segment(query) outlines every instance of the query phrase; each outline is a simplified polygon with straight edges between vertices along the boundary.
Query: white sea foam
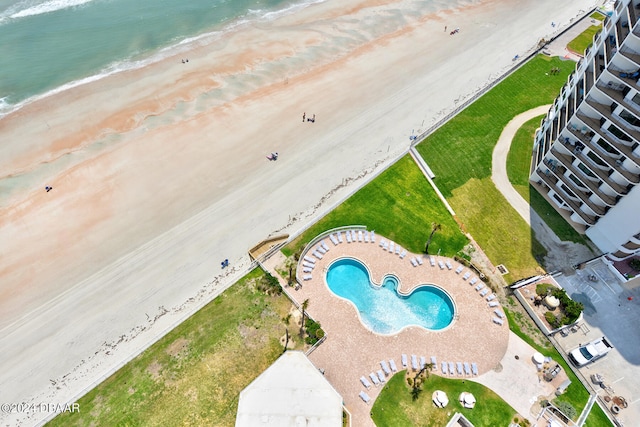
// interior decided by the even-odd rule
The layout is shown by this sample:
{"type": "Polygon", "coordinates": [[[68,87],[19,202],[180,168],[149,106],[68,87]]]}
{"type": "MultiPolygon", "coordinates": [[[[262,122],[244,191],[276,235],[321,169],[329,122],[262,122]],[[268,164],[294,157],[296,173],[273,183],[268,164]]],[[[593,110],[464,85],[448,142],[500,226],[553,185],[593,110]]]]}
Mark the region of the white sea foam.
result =
{"type": "Polygon", "coordinates": [[[0,12],[0,23],[13,19],[17,19],[32,16],[53,12],[60,10],[76,7],[93,1],[95,0],[50,0],[43,2],[36,2],[29,0],[25,0],[14,5],[2,12],[0,12]]]}

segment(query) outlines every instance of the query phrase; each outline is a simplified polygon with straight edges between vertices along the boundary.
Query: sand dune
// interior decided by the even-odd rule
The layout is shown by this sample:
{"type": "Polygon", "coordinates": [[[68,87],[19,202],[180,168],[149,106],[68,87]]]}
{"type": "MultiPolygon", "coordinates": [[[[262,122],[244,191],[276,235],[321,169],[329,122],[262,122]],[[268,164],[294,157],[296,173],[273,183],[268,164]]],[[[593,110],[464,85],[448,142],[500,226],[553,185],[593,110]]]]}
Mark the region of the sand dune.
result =
{"type": "MultiPolygon", "coordinates": [[[[410,135],[419,133],[510,66],[515,53],[523,56],[543,38],[565,25],[592,6],[592,1],[523,0],[519,2],[467,2],[455,9],[440,12],[413,1],[327,1],[285,18],[255,25],[144,68],[120,74],[38,101],[0,120],[0,150],[0,344],[3,349],[3,370],[0,376],[1,401],[41,400],[67,402],[229,284],[247,267],[246,249],[278,229],[294,233],[408,148],[410,135]],[[219,260],[229,258],[236,270],[220,271],[219,260]],[[281,153],[277,163],[265,159],[272,150],[281,153]],[[316,123],[302,122],[302,113],[316,116],[316,123]],[[444,28],[461,30],[452,37],[444,28]],[[180,62],[188,54],[189,64],[180,62]]],[[[31,422],[47,414],[32,414],[31,422]]]]}

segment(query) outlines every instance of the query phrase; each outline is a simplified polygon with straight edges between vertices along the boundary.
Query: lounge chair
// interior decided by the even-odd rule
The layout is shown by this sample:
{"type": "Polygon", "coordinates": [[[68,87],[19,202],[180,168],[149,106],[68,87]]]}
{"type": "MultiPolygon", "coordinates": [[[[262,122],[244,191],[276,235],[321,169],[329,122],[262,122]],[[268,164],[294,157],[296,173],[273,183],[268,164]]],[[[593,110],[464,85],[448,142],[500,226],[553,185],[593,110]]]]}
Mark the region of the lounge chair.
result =
{"type": "Polygon", "coordinates": [[[436,261],[434,257],[432,256],[429,257],[430,263],[430,264],[433,268],[436,264],[436,261]]]}
{"type": "Polygon", "coordinates": [[[348,230],[345,232],[346,236],[347,243],[351,243],[352,241],[351,234],[350,230],[348,230]]]}
{"type": "Polygon", "coordinates": [[[456,274],[460,274],[463,271],[464,267],[463,265],[459,265],[455,271],[456,274]]]}
{"type": "Polygon", "coordinates": [[[442,362],[442,368],[441,370],[443,375],[447,375],[448,373],[448,366],[447,362],[442,362]]]}
{"type": "Polygon", "coordinates": [[[321,246],[328,252],[330,249],[330,248],[325,241],[326,240],[322,240],[321,242],[321,246]]]}
{"type": "Polygon", "coordinates": [[[333,246],[337,246],[339,243],[337,239],[334,235],[335,234],[330,234],[329,239],[330,237],[331,242],[335,245],[333,246]]]}
{"type": "Polygon", "coordinates": [[[324,255],[325,254],[327,253],[327,249],[326,251],[321,245],[317,245],[319,246],[315,249],[319,252],[324,255]]]}
{"type": "Polygon", "coordinates": [[[474,285],[478,280],[478,278],[477,277],[473,277],[470,281],[469,283],[470,285],[474,285]]]}
{"type": "Polygon", "coordinates": [[[478,370],[477,363],[473,362],[471,365],[473,375],[478,375],[478,370]]]}
{"type": "Polygon", "coordinates": [[[403,367],[406,368],[407,366],[407,356],[406,354],[402,354],[401,357],[401,362],[403,367]]]}
{"type": "Polygon", "coordinates": [[[392,372],[391,371],[386,361],[384,360],[380,362],[382,369],[386,375],[388,375],[392,372]]]}
{"type": "Polygon", "coordinates": [[[340,230],[337,234],[337,236],[339,243],[343,243],[342,233],[340,230]]]}
{"type": "Polygon", "coordinates": [[[471,273],[470,272],[466,272],[462,278],[464,279],[462,280],[466,280],[470,277],[471,273]]]}
{"type": "Polygon", "coordinates": [[[496,309],[495,308],[494,312],[499,318],[503,319],[505,316],[500,310],[496,309]]]}
{"type": "Polygon", "coordinates": [[[485,287],[484,283],[480,282],[482,283],[480,283],[475,287],[476,291],[479,291],[485,287]]]}
{"type": "Polygon", "coordinates": [[[393,372],[397,372],[398,370],[396,365],[394,359],[390,359],[389,362],[390,367],[393,372]]]}
{"type": "Polygon", "coordinates": [[[311,273],[313,269],[309,267],[304,267],[303,270],[304,273],[311,273]]]}
{"type": "Polygon", "coordinates": [[[420,266],[421,265],[423,264],[422,257],[423,256],[418,256],[417,258],[416,256],[416,260],[420,266]]]}
{"type": "Polygon", "coordinates": [[[468,362],[464,362],[464,370],[466,375],[470,376],[471,374],[471,370],[470,366],[468,362]]]}
{"type": "Polygon", "coordinates": [[[380,381],[382,383],[386,382],[384,372],[383,374],[382,370],[378,370],[377,373],[378,378],[380,381]]]}
{"type": "Polygon", "coordinates": [[[493,301],[488,303],[489,307],[497,307],[499,304],[499,302],[497,301],[493,301]]]}
{"type": "Polygon", "coordinates": [[[312,280],[312,275],[310,274],[306,274],[303,276],[303,280],[308,281],[308,280],[312,280]]]}
{"type": "Polygon", "coordinates": [[[389,247],[388,251],[391,253],[393,253],[395,248],[395,242],[391,241],[390,240],[389,247]]]}
{"type": "Polygon", "coordinates": [[[358,230],[358,242],[363,242],[363,234],[362,230],[358,230]]]}
{"type": "Polygon", "coordinates": [[[450,375],[455,375],[455,371],[454,362],[449,362],[449,371],[450,375]]]}
{"type": "Polygon", "coordinates": [[[369,243],[369,233],[370,232],[366,231],[364,233],[364,241],[365,243],[369,243]]]}
{"type": "Polygon", "coordinates": [[[364,402],[368,404],[370,402],[371,398],[363,391],[362,390],[359,394],[359,396],[364,402]]]}
{"type": "Polygon", "coordinates": [[[306,261],[312,264],[315,264],[316,261],[312,258],[306,255],[302,258],[306,261]]]}
{"type": "Polygon", "coordinates": [[[371,243],[375,243],[375,231],[372,230],[371,232],[371,236],[370,237],[371,243]]]}
{"type": "Polygon", "coordinates": [[[321,254],[317,251],[314,251],[313,254],[318,260],[321,260],[323,258],[321,254]]]}
{"type": "Polygon", "coordinates": [[[463,365],[462,362],[456,362],[457,370],[458,375],[462,376],[464,373],[463,369],[463,365]]]}
{"type": "Polygon", "coordinates": [[[371,387],[371,383],[369,382],[365,376],[361,376],[360,379],[360,381],[363,385],[365,387],[368,389],[371,387]]]}
{"type": "Polygon", "coordinates": [[[416,355],[411,355],[411,359],[412,369],[414,370],[418,370],[419,368],[418,364],[417,357],[416,355]]]}
{"type": "Polygon", "coordinates": [[[420,369],[423,369],[425,367],[426,363],[426,358],[423,356],[421,356],[420,359],[420,369]]]}
{"type": "Polygon", "coordinates": [[[402,250],[402,251],[399,256],[400,258],[401,259],[405,259],[403,258],[407,255],[407,251],[406,250],[402,250]]]}
{"type": "Polygon", "coordinates": [[[430,360],[432,365],[432,369],[433,371],[437,371],[437,361],[435,356],[431,356],[430,360]]]}
{"type": "Polygon", "coordinates": [[[445,266],[443,262],[440,260],[439,259],[438,264],[441,270],[444,270],[445,266]]]}
{"type": "Polygon", "coordinates": [[[495,323],[499,325],[503,325],[504,321],[502,319],[495,317],[494,318],[493,316],[492,321],[495,323]]]}
{"type": "Polygon", "coordinates": [[[450,261],[448,260],[447,259],[446,264],[447,268],[450,270],[454,269],[453,268],[453,267],[450,261]]]}
{"type": "Polygon", "coordinates": [[[385,241],[384,245],[383,246],[383,250],[388,251],[390,243],[391,242],[385,241]]]}
{"type": "Polygon", "coordinates": [[[497,295],[493,294],[489,296],[485,299],[489,302],[495,299],[497,297],[495,296],[497,295]]]}
{"type": "Polygon", "coordinates": [[[396,244],[395,250],[395,254],[398,255],[400,255],[402,248],[400,245],[396,244]]]}
{"type": "Polygon", "coordinates": [[[315,266],[316,265],[305,261],[302,263],[303,267],[308,268],[309,268],[313,269],[315,266]]]}
{"type": "Polygon", "coordinates": [[[413,256],[410,260],[410,261],[413,266],[413,267],[417,267],[418,264],[415,258],[413,256]]]}
{"type": "Polygon", "coordinates": [[[382,247],[385,245],[383,244],[387,241],[383,238],[381,238],[379,242],[379,246],[382,247]]]}
{"type": "Polygon", "coordinates": [[[373,384],[378,385],[380,384],[380,382],[377,376],[373,372],[369,374],[369,378],[372,380],[373,384]]]}
{"type": "Polygon", "coordinates": [[[486,289],[481,290],[479,293],[481,297],[483,297],[489,292],[488,288],[484,288],[486,289]]]}

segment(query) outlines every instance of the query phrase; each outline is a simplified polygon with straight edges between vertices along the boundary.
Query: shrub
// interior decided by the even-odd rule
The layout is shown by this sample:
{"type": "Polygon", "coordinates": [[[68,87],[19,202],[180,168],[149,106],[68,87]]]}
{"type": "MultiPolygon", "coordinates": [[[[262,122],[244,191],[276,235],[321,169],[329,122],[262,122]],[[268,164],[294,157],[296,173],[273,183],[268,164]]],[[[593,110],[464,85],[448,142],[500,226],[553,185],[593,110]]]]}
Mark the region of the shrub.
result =
{"type": "Polygon", "coordinates": [[[550,311],[545,312],[545,318],[549,325],[554,329],[558,328],[560,325],[559,319],[550,311]]]}
{"type": "Polygon", "coordinates": [[[549,289],[559,289],[552,284],[548,283],[541,283],[536,286],[536,294],[544,297],[544,296],[548,295],[549,291],[549,289]]]}
{"type": "Polygon", "coordinates": [[[628,263],[628,265],[636,271],[639,271],[640,273],[640,259],[634,258],[635,259],[631,259],[628,263]]]}
{"type": "Polygon", "coordinates": [[[318,340],[324,336],[324,332],[321,328],[320,324],[312,319],[307,318],[305,322],[305,326],[307,334],[305,341],[308,344],[312,345],[318,342],[318,340]]]}
{"type": "Polygon", "coordinates": [[[565,289],[556,289],[552,291],[552,295],[559,299],[561,308],[565,315],[565,317],[562,324],[570,324],[575,322],[578,318],[582,312],[584,308],[583,304],[573,301],[566,293],[565,289]]]}
{"type": "Polygon", "coordinates": [[[282,291],[279,281],[274,276],[267,272],[260,281],[258,288],[262,291],[270,295],[280,295],[282,291]]]}
{"type": "Polygon", "coordinates": [[[555,405],[564,415],[570,419],[575,419],[576,415],[577,417],[577,412],[575,408],[569,403],[564,401],[559,401],[555,403],[555,405]]]}

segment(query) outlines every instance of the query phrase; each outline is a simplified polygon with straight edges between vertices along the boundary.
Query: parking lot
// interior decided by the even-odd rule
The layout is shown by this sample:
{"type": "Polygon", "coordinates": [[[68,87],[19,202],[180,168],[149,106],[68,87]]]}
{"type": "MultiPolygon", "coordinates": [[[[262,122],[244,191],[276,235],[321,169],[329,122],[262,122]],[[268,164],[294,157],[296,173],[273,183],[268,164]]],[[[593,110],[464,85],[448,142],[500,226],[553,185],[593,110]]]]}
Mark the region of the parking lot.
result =
{"type": "MultiPolygon", "coordinates": [[[[640,287],[633,288],[620,282],[603,261],[599,259],[587,264],[583,270],[575,270],[575,274],[558,276],[554,279],[564,288],[572,299],[584,304],[584,319],[580,322],[580,326],[566,336],[557,333],[554,338],[562,350],[566,353],[578,346],[604,335],[615,348],[604,357],[580,369],[579,372],[602,399],[606,397],[622,396],[628,404],[627,408],[621,409],[618,418],[626,426],[638,425],[640,417],[640,342],[640,287]],[[597,373],[604,377],[607,390],[590,382],[590,376],[597,373]]],[[[611,407],[612,403],[606,403],[606,407],[611,407]]]]}

